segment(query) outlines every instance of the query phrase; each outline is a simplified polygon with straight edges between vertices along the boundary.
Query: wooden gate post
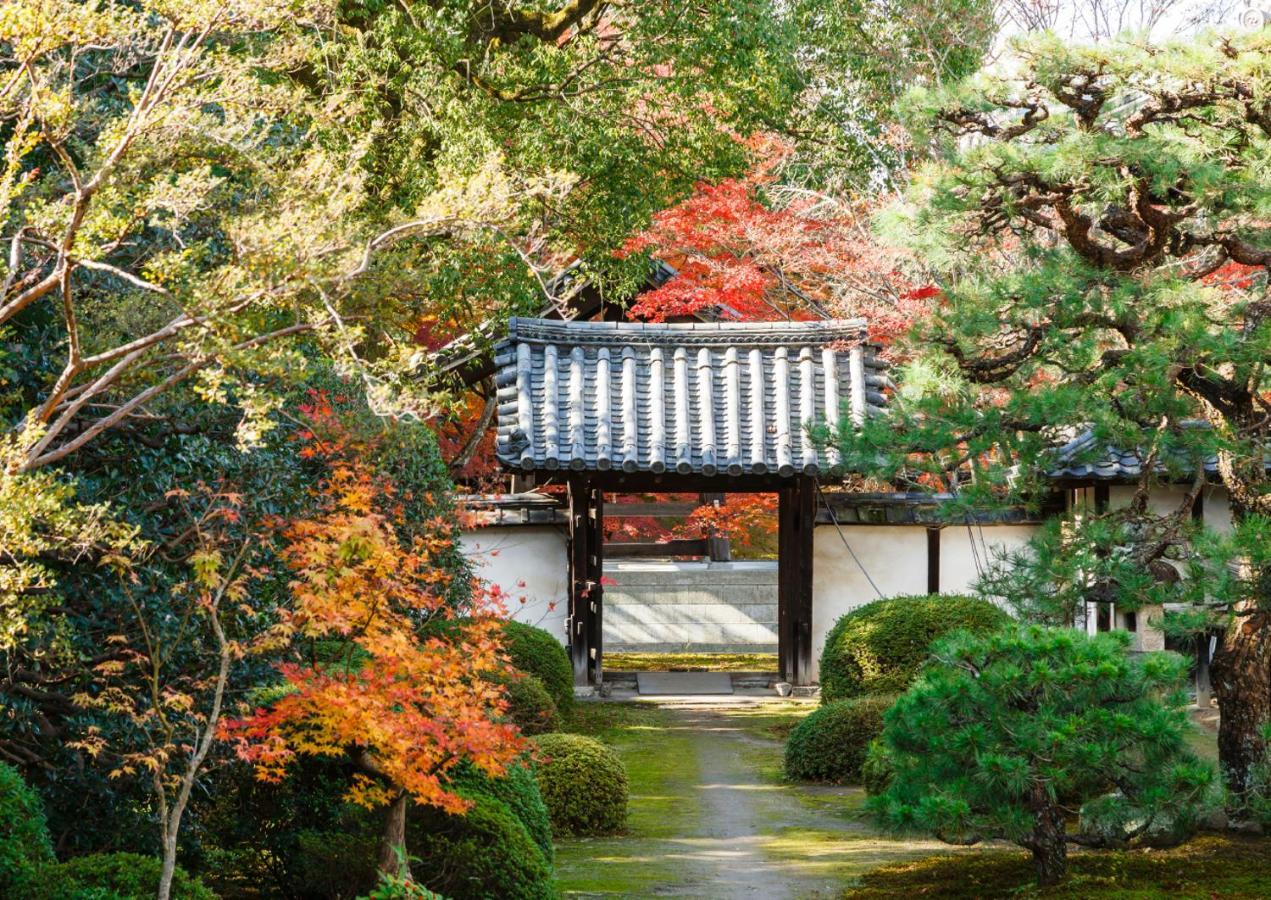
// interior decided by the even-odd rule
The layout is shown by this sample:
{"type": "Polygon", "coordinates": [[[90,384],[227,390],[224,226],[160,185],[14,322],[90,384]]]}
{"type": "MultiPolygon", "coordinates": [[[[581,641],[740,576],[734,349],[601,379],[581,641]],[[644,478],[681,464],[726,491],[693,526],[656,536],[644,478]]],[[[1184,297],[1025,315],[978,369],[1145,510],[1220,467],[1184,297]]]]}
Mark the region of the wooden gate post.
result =
{"type": "Polygon", "coordinates": [[[569,601],[567,622],[570,654],[576,686],[589,684],[590,652],[590,640],[592,636],[592,620],[590,598],[591,589],[589,576],[591,572],[589,538],[593,534],[589,486],[585,476],[570,476],[567,481],[569,508],[569,601]]]}
{"type": "Polygon", "coordinates": [[[592,684],[599,686],[603,680],[603,606],[604,494],[600,488],[589,486],[587,491],[588,499],[587,535],[588,561],[587,581],[589,586],[587,595],[589,662],[589,679],[592,684]]]}

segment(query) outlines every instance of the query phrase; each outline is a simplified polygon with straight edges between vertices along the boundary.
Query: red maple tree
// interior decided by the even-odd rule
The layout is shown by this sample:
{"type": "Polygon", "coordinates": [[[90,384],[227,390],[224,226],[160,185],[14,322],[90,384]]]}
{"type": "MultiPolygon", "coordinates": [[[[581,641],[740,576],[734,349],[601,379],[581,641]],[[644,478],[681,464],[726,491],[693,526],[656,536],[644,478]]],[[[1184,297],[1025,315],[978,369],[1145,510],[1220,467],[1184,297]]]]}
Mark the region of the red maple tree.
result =
{"type": "Polygon", "coordinates": [[[781,177],[795,150],[789,140],[761,134],[748,142],[756,161],[744,176],[701,185],[688,199],[656,215],[648,228],[625,243],[622,255],[645,252],[672,265],[678,273],[658,289],[643,293],[629,311],[632,317],[654,322],[709,312],[740,320],[773,320],[863,316],[869,320],[869,339],[886,345],[939,297],[938,289],[917,277],[911,256],[872,239],[868,226],[873,204],[848,201],[781,183],[781,177]]]}
{"type": "Polygon", "coordinates": [[[525,749],[516,727],[502,720],[507,698],[495,675],[510,674],[501,652],[497,594],[477,584],[473,607],[461,622],[445,600],[454,573],[433,563],[457,538],[454,523],[440,519],[407,543],[394,528],[392,512],[397,486],[375,475],[364,465],[365,451],[349,438],[324,400],[309,409],[323,427],[315,427],[300,455],[325,461],[328,473],[317,486],[320,512],[287,525],[285,559],[292,573],[290,602],[272,636],[283,648],[299,640],[323,651],[279,666],[286,692],[274,702],[227,723],[221,734],[236,741],[239,756],[253,763],[262,780],[279,780],[297,756],[346,757],[361,769],[348,790],[348,799],[369,807],[388,805],[380,862],[383,870],[396,873],[404,867],[405,812],[411,800],[462,813],[470,804],[447,787],[446,775],[464,760],[497,777],[525,749]],[[420,622],[449,618],[443,637],[420,635],[420,622]]]}

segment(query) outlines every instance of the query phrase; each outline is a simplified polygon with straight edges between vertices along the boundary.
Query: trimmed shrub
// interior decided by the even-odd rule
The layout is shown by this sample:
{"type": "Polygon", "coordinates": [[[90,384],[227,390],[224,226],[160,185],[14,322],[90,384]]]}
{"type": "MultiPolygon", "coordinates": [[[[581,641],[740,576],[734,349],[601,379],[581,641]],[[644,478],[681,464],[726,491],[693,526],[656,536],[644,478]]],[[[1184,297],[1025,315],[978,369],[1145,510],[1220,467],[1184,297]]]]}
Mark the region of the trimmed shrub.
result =
{"type": "Polygon", "coordinates": [[[558,729],[558,710],[555,702],[541,680],[536,676],[524,673],[521,677],[508,679],[504,682],[509,703],[507,715],[525,735],[531,736],[551,732],[558,729]]]}
{"type": "Polygon", "coordinates": [[[900,693],[906,690],[927,658],[933,641],[955,630],[965,630],[975,633],[989,632],[1010,621],[1010,616],[991,603],[979,598],[956,595],[923,595],[885,598],[854,609],[839,619],[828,634],[820,662],[821,702],[827,703],[871,693],[900,693]]]}
{"type": "Polygon", "coordinates": [[[870,743],[879,737],[883,729],[883,715],[895,699],[891,696],[870,696],[835,702],[819,708],[802,720],[792,731],[786,745],[785,756],[785,773],[790,779],[836,783],[859,783],[862,778],[862,769],[870,743]]]}
{"type": "Polygon", "coordinates": [[[26,784],[17,770],[6,764],[0,763],[0,897],[20,896],[28,890],[40,868],[55,862],[41,800],[34,790],[26,784]]]}
{"type": "Polygon", "coordinates": [[[470,764],[464,763],[451,779],[451,785],[456,792],[465,797],[485,796],[503,802],[524,826],[549,863],[554,855],[552,828],[548,811],[534,774],[529,765],[510,766],[503,778],[492,778],[470,764]]]}
{"type": "Polygon", "coordinates": [[[327,897],[355,897],[365,892],[378,878],[378,853],[380,840],[378,835],[371,833],[348,833],[340,831],[305,829],[295,834],[295,856],[289,861],[295,876],[293,884],[302,896],[327,897]]]}
{"type": "Polygon", "coordinates": [[[414,807],[408,819],[406,845],[410,856],[413,877],[431,889],[453,900],[484,900],[488,898],[508,898],[512,900],[544,900],[556,897],[551,867],[515,814],[503,803],[490,797],[475,795],[471,809],[461,815],[449,815],[434,807],[414,807]]]}
{"type": "Polygon", "coordinates": [[[625,826],[628,800],[628,781],[624,766],[613,750],[593,738],[570,734],[547,734],[535,739],[541,756],[535,771],[541,793],[547,806],[554,832],[559,835],[598,835],[618,832],[625,826]]]}
{"type": "Polygon", "coordinates": [[[573,708],[573,669],[564,646],[546,630],[510,619],[503,626],[504,648],[513,666],[520,671],[537,677],[551,696],[559,712],[566,713],[573,708]]]}
{"type": "MultiPolygon", "coordinates": [[[[41,873],[38,890],[28,895],[35,900],[147,900],[156,895],[162,867],[159,858],[124,852],[84,855],[46,868],[41,873]]],[[[178,866],[173,877],[172,896],[184,900],[216,900],[216,895],[195,878],[178,866]]]]}

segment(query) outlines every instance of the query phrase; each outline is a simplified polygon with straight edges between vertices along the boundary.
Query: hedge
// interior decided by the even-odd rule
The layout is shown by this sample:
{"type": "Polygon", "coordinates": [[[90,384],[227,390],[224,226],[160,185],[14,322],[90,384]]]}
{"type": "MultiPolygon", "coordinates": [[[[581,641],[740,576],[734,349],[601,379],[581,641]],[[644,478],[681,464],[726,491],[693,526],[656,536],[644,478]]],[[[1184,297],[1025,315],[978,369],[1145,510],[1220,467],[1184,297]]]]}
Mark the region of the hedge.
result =
{"type": "Polygon", "coordinates": [[[555,831],[559,835],[600,835],[618,832],[625,826],[628,800],[628,780],[624,766],[614,751],[595,739],[574,734],[547,734],[536,739],[540,757],[535,773],[555,831]]]}
{"type": "Polygon", "coordinates": [[[0,762],[0,897],[21,896],[34,881],[40,869],[55,862],[41,799],[24,781],[16,769],[0,762]]]}
{"type": "Polygon", "coordinates": [[[890,707],[895,698],[889,695],[877,695],[836,702],[820,707],[796,725],[787,740],[784,763],[787,777],[797,780],[837,783],[860,783],[869,745],[883,732],[883,712],[890,707]]]}
{"type": "Polygon", "coordinates": [[[451,778],[450,786],[463,797],[486,796],[504,803],[524,826],[547,860],[551,861],[554,853],[552,828],[548,810],[533,772],[528,764],[510,766],[502,778],[492,778],[469,763],[463,763],[451,778]]]}
{"type": "Polygon", "coordinates": [[[961,629],[977,632],[991,631],[1011,620],[1006,613],[986,600],[962,595],[920,595],[880,599],[853,610],[840,618],[828,634],[820,662],[821,702],[826,703],[872,693],[901,693],[906,690],[927,658],[932,642],[947,633],[961,629]]]}
{"type": "Polygon", "coordinates": [[[506,679],[504,683],[509,704],[507,715],[525,735],[531,736],[556,731],[559,726],[557,705],[541,679],[531,674],[523,674],[519,677],[506,679]]]}
{"type": "Polygon", "coordinates": [[[408,818],[406,841],[413,875],[420,883],[452,900],[484,900],[488,898],[506,898],[510,900],[545,900],[556,897],[551,867],[526,829],[505,803],[487,796],[475,795],[471,809],[461,815],[449,815],[434,807],[415,807],[408,818]]]}
{"type": "Polygon", "coordinates": [[[520,671],[538,677],[551,696],[559,712],[566,713],[572,709],[574,700],[573,685],[573,669],[564,646],[546,630],[513,620],[508,620],[503,626],[504,648],[513,666],[520,671]]]}
{"type": "MultiPolygon", "coordinates": [[[[42,869],[38,889],[26,895],[31,900],[149,900],[156,895],[162,868],[160,859],[133,853],[117,852],[82,856],[42,869]]],[[[196,878],[191,876],[178,866],[173,877],[172,896],[181,900],[216,900],[216,895],[196,878]]]]}

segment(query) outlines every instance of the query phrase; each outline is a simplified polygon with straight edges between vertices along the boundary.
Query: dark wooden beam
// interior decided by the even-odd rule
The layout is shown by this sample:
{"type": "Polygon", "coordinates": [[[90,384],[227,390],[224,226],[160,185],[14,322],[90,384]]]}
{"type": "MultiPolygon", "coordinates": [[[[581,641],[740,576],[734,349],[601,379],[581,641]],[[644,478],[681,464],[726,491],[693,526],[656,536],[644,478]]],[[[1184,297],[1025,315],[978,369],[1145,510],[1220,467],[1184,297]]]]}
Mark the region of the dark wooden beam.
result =
{"type": "Polygon", "coordinates": [[[794,600],[797,589],[796,561],[794,557],[794,522],[797,504],[794,486],[786,486],[779,491],[778,518],[778,668],[781,680],[794,683],[796,676],[794,633],[794,600]]]}
{"type": "Polygon", "coordinates": [[[589,575],[591,570],[589,562],[589,540],[590,533],[589,486],[585,476],[575,476],[568,481],[569,519],[569,604],[568,613],[569,651],[576,685],[587,685],[589,680],[591,624],[589,575]]]}
{"type": "Polygon", "coordinates": [[[603,540],[605,508],[603,490],[589,486],[588,493],[589,516],[588,521],[588,608],[589,648],[590,652],[588,676],[591,683],[598,686],[603,683],[603,600],[604,596],[603,567],[605,549],[603,540]]]}
{"type": "Polygon", "coordinates": [[[794,617],[792,632],[795,643],[794,652],[795,673],[793,683],[799,685],[811,685],[813,668],[813,638],[812,634],[814,535],[816,508],[816,484],[812,478],[801,478],[796,489],[797,505],[794,518],[795,531],[792,542],[795,559],[794,587],[796,592],[793,599],[794,617]]]}
{"type": "Polygon", "coordinates": [[[936,594],[940,592],[940,566],[941,528],[926,528],[927,546],[927,594],[936,594]]]}
{"type": "Polygon", "coordinates": [[[651,558],[673,556],[707,556],[707,541],[703,539],[685,539],[660,542],[609,542],[606,547],[606,555],[611,558],[651,558]]]}

